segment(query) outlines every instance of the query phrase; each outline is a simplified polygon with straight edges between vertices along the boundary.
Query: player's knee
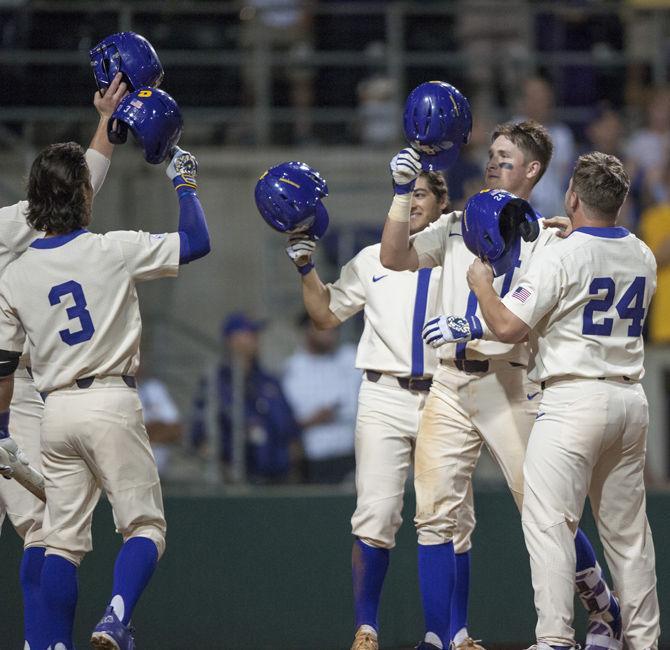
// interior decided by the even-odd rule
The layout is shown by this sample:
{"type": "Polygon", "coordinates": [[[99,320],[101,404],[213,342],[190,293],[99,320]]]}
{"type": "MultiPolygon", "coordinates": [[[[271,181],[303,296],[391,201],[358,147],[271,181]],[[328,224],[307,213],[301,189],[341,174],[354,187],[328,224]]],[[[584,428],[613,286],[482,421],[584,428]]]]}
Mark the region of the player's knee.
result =
{"type": "Polygon", "coordinates": [[[377,502],[372,506],[359,506],[352,518],[352,534],[373,547],[392,549],[395,545],[395,537],[402,523],[402,518],[398,508],[392,503],[385,504],[377,502]]]}
{"type": "Polygon", "coordinates": [[[156,546],[158,554],[157,560],[160,560],[165,550],[166,543],[165,538],[165,529],[156,525],[149,525],[145,524],[136,527],[124,535],[124,542],[126,542],[130,539],[136,537],[141,537],[150,539],[156,546]]]}

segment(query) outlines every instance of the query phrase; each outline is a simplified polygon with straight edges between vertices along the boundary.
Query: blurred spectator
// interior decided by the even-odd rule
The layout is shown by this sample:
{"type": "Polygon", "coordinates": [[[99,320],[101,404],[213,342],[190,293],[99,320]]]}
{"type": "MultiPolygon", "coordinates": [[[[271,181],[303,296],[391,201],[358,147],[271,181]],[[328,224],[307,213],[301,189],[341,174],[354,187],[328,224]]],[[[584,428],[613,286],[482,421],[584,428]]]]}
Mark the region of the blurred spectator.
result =
{"type": "Polygon", "coordinates": [[[372,146],[385,146],[398,142],[400,137],[399,119],[400,115],[396,100],[397,92],[397,81],[387,75],[386,52],[385,44],[380,41],[374,41],[366,47],[364,53],[370,64],[369,76],[361,80],[357,86],[358,105],[357,110],[357,120],[358,134],[361,144],[372,146]]]}
{"type": "Polygon", "coordinates": [[[223,333],[229,362],[216,370],[216,387],[211,386],[212,378],[204,377],[200,383],[195,400],[191,435],[192,445],[204,451],[212,434],[209,428],[215,422],[219,429],[221,457],[228,477],[232,475],[234,422],[234,410],[239,406],[242,419],[247,477],[249,481],[258,483],[281,482],[295,479],[300,454],[299,429],[278,380],[261,367],[259,359],[259,333],[264,323],[252,320],[244,313],[233,313],[224,322],[223,333]],[[241,372],[243,395],[236,394],[235,377],[235,363],[241,372]],[[210,403],[214,395],[217,403],[210,403]]]}
{"type": "Polygon", "coordinates": [[[144,376],[144,368],[140,367],[138,374],[138,393],[142,406],[145,425],[154,455],[160,476],[165,477],[169,470],[170,460],[172,449],[176,444],[181,442],[183,434],[183,426],[178,408],[170,395],[166,385],[158,378],[144,376]]]}
{"type": "Polygon", "coordinates": [[[557,121],[553,118],[554,94],[552,88],[548,81],[540,77],[531,77],[524,82],[521,106],[522,118],[535,120],[546,127],[552,139],[554,148],[552,159],[544,175],[533,190],[530,199],[532,206],[544,216],[561,215],[564,211],[564,199],[571,171],[576,159],[576,154],[574,138],[571,130],[567,125],[557,121]]]}
{"type": "Polygon", "coordinates": [[[592,119],[586,126],[585,133],[587,140],[586,152],[597,151],[617,156],[622,160],[624,157],[623,151],[624,147],[623,135],[624,137],[624,126],[620,115],[608,102],[603,102],[596,106],[592,119]]]}
{"type": "MultiPolygon", "coordinates": [[[[271,87],[273,81],[288,82],[287,98],[282,97],[282,89],[276,85],[268,89],[272,94],[272,106],[290,105],[293,109],[293,125],[292,142],[303,144],[313,137],[312,115],[314,70],[310,60],[313,51],[312,10],[313,0],[247,0],[240,12],[241,27],[240,44],[244,55],[243,72],[243,105],[253,106],[259,98],[255,96],[256,86],[259,75],[259,67],[265,67],[271,78],[271,87]],[[259,52],[265,52],[267,56],[264,60],[258,58],[259,52]],[[273,66],[278,60],[282,66],[273,66]]],[[[230,139],[255,141],[247,123],[248,133],[230,133],[230,139]]]]}
{"type": "Polygon", "coordinates": [[[300,320],[304,333],[304,345],[287,359],[283,381],[284,390],[302,429],[307,478],[309,483],[340,483],[354,473],[354,431],[357,406],[357,398],[361,380],[361,372],[355,368],[356,347],[350,344],[338,346],[338,330],[318,330],[306,314],[300,320]]]}
{"type": "Polygon", "coordinates": [[[647,320],[648,333],[649,339],[652,343],[670,343],[670,163],[664,167],[662,176],[655,184],[655,192],[658,203],[648,208],[642,213],[640,221],[640,236],[651,249],[656,258],[658,269],[657,289],[651,305],[651,313],[647,320]]]}
{"type": "Polygon", "coordinates": [[[626,159],[633,177],[637,179],[642,191],[641,209],[657,201],[653,196],[654,186],[659,179],[659,174],[663,174],[670,159],[670,88],[665,87],[655,89],[647,106],[647,126],[633,132],[626,146],[626,159]]]}

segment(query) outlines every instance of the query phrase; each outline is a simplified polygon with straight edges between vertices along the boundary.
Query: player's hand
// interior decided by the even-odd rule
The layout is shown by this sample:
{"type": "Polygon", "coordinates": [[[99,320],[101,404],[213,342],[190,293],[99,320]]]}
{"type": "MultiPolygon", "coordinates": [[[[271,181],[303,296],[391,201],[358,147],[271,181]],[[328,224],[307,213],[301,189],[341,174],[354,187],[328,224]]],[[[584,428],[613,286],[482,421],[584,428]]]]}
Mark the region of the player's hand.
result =
{"type": "Polygon", "coordinates": [[[477,258],[470,266],[467,272],[467,279],[470,289],[474,291],[487,285],[492,285],[494,276],[492,267],[488,262],[484,262],[477,258]]]}
{"type": "Polygon", "coordinates": [[[447,343],[458,342],[466,342],[481,337],[481,327],[472,316],[468,319],[451,315],[447,316],[442,315],[429,321],[425,324],[422,332],[422,336],[426,344],[434,348],[438,348],[447,343]]]}
{"type": "Polygon", "coordinates": [[[198,163],[196,157],[189,152],[181,149],[175,146],[170,153],[171,159],[166,168],[166,175],[173,181],[178,178],[182,179],[186,183],[195,187],[197,186],[197,181],[198,163]]]}
{"type": "Polygon", "coordinates": [[[294,264],[298,267],[306,266],[312,262],[312,256],[316,247],[316,241],[305,235],[296,234],[290,236],[288,240],[288,245],[286,248],[286,253],[294,264]]]}
{"type": "Polygon", "coordinates": [[[29,466],[29,460],[25,453],[16,443],[14,439],[10,437],[0,439],[0,475],[6,479],[11,479],[14,474],[14,468],[8,463],[17,461],[26,466],[29,466]]]}
{"type": "Polygon", "coordinates": [[[402,150],[392,158],[390,165],[390,169],[393,181],[393,185],[395,194],[407,194],[412,191],[417,177],[422,172],[422,167],[419,153],[410,147],[402,150]]]}
{"type": "Polygon", "coordinates": [[[117,73],[107,89],[105,90],[104,95],[99,90],[95,92],[93,103],[101,118],[107,119],[111,118],[119,103],[128,93],[127,85],[122,80],[122,73],[117,73]]]}
{"type": "Polygon", "coordinates": [[[557,237],[562,238],[567,238],[573,230],[572,222],[567,216],[554,216],[554,217],[543,219],[543,229],[551,228],[555,228],[557,237]]]}

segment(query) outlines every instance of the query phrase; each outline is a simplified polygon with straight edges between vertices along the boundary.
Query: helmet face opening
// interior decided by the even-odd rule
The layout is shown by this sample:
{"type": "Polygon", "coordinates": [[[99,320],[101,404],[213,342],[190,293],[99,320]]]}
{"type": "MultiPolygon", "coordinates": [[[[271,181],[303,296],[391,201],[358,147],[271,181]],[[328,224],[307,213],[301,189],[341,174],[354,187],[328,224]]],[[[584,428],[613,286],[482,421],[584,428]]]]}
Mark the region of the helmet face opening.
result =
{"type": "Polygon", "coordinates": [[[521,239],[532,242],[540,232],[536,214],[528,202],[504,190],[484,190],[469,198],[465,206],[462,227],[464,242],[469,250],[481,259],[490,262],[496,277],[504,274],[515,267],[518,262],[521,248],[521,239]]]}

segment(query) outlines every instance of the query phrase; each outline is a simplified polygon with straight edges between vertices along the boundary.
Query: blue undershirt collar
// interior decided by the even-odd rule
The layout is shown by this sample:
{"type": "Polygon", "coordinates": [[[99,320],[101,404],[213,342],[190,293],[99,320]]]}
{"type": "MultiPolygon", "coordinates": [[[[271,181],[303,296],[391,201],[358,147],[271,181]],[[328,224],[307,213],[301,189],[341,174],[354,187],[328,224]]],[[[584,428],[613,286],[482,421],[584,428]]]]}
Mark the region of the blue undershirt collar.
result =
{"type": "Polygon", "coordinates": [[[619,226],[612,226],[610,227],[582,227],[578,228],[573,232],[580,232],[598,237],[616,239],[628,236],[630,233],[626,228],[619,226]]]}

